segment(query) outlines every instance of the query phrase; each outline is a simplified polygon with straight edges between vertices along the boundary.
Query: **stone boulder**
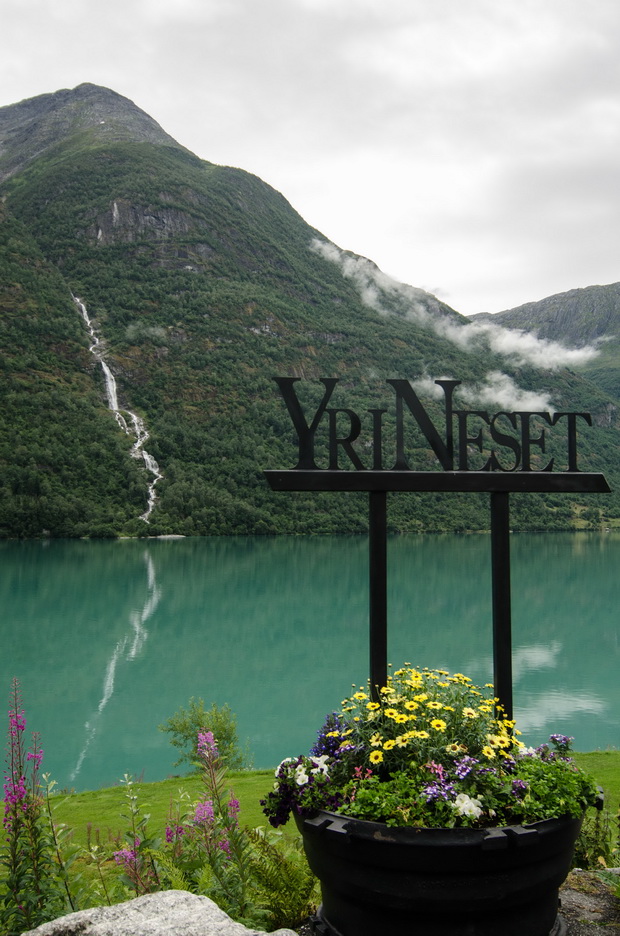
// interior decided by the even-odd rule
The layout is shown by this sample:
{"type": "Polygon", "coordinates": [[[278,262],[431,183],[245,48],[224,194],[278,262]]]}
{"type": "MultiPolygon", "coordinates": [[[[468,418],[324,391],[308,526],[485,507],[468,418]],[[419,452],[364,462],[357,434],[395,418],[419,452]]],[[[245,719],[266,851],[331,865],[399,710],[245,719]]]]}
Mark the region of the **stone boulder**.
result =
{"type": "MultiPolygon", "coordinates": [[[[234,921],[209,898],[177,890],[168,890],[147,895],[119,904],[78,911],[42,925],[22,936],[265,936],[260,931],[248,928],[234,921]]],[[[278,929],[273,936],[297,936],[291,929],[278,929]]]]}

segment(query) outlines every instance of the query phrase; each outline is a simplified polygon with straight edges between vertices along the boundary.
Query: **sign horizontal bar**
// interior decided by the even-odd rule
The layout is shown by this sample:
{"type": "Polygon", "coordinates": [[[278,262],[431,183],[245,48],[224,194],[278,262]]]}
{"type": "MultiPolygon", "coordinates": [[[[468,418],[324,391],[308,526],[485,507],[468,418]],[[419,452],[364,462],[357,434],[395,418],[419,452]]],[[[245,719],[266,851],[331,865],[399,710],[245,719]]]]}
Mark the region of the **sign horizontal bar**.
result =
{"type": "Polygon", "coordinates": [[[610,488],[603,474],[582,472],[474,472],[455,471],[435,472],[356,470],[265,470],[264,474],[271,488],[276,491],[371,491],[404,492],[448,492],[531,493],[610,493],[610,488]]]}

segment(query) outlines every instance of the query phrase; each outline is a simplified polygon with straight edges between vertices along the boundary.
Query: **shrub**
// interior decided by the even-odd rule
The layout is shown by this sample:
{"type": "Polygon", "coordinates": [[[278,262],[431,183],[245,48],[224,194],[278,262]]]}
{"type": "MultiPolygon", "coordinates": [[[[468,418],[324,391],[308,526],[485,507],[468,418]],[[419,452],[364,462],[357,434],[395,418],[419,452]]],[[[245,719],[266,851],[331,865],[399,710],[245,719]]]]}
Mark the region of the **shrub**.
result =
{"type": "Polygon", "coordinates": [[[232,770],[252,767],[252,760],[247,743],[244,749],[240,747],[237,731],[236,716],[232,713],[227,703],[220,707],[214,703],[206,711],[204,699],[191,697],[187,708],[182,707],[163,724],[159,726],[159,730],[171,734],[170,741],[182,754],[173,766],[187,763],[198,769],[197,764],[199,760],[197,745],[197,740],[200,733],[211,732],[217,742],[221,763],[232,770]]]}

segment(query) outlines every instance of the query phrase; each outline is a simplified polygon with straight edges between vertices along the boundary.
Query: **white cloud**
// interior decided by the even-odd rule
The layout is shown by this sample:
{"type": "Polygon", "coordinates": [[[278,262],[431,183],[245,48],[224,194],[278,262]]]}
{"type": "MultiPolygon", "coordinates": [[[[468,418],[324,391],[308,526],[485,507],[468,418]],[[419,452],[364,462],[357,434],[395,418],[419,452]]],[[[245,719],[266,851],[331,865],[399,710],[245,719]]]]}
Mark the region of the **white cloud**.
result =
{"type": "Polygon", "coordinates": [[[544,392],[527,391],[519,387],[510,376],[498,371],[493,371],[486,374],[483,380],[475,386],[465,385],[458,386],[458,393],[460,397],[470,404],[487,405],[491,406],[498,405],[503,411],[510,412],[516,411],[537,412],[553,412],[555,408],[548,393],[544,392]]]}
{"type": "Polygon", "coordinates": [[[533,334],[505,328],[492,321],[484,321],[459,324],[457,319],[443,315],[432,297],[420,290],[393,280],[365,258],[351,256],[330,243],[314,239],[309,247],[341,268],[343,275],[353,281],[364,303],[381,314],[391,314],[387,303],[390,298],[400,299],[399,311],[408,318],[467,351],[486,346],[493,352],[506,358],[516,365],[529,364],[545,370],[555,370],[568,366],[575,366],[593,359],[599,353],[595,347],[569,348],[557,342],[538,338],[533,334]]]}

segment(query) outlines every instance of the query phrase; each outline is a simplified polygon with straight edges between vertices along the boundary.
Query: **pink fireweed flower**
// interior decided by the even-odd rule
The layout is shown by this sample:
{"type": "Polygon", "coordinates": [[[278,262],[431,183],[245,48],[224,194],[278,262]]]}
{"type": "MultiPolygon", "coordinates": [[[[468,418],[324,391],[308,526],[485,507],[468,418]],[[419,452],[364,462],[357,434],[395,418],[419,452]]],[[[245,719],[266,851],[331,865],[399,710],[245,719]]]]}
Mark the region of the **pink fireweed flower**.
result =
{"type": "Polygon", "coordinates": [[[113,856],[116,863],[125,867],[126,868],[133,868],[137,859],[137,855],[136,851],[129,849],[122,849],[113,853],[113,856]]]}
{"type": "Polygon", "coordinates": [[[212,801],[208,800],[208,801],[196,803],[194,817],[194,823],[198,824],[214,822],[214,809],[212,801]]]}
{"type": "Polygon", "coordinates": [[[39,767],[42,761],[43,757],[43,749],[35,749],[37,750],[28,752],[26,756],[28,761],[33,761],[35,768],[39,767]]]}
{"type": "Polygon", "coordinates": [[[197,752],[199,757],[207,760],[216,759],[219,757],[219,753],[213,733],[209,731],[205,732],[199,732],[198,735],[197,752]]]}
{"type": "Polygon", "coordinates": [[[5,776],[4,791],[4,802],[5,806],[4,811],[3,826],[8,833],[13,829],[13,822],[20,812],[25,814],[28,809],[28,794],[26,786],[26,778],[22,776],[15,780],[5,776]]]}
{"type": "Polygon", "coordinates": [[[26,726],[25,714],[23,710],[19,711],[15,710],[9,710],[9,732],[11,738],[16,738],[18,733],[24,731],[26,726]]]}
{"type": "Polygon", "coordinates": [[[167,825],[166,827],[165,834],[166,842],[170,844],[177,841],[186,834],[186,830],[184,826],[179,824],[172,825],[174,826],[167,825]]]}
{"type": "Polygon", "coordinates": [[[232,796],[230,797],[228,804],[228,815],[231,820],[237,821],[237,817],[240,809],[240,804],[238,800],[232,796]]]}

